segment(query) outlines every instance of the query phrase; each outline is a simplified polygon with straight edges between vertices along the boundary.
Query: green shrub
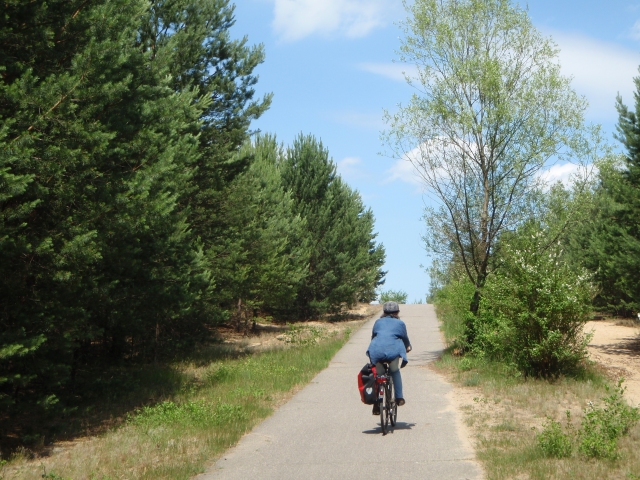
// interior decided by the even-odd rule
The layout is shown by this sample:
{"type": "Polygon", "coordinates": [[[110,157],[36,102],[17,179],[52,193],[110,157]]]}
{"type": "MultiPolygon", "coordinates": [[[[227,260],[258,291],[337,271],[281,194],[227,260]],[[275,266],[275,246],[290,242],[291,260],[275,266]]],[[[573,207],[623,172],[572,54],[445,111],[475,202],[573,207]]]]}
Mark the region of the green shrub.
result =
{"type": "Polygon", "coordinates": [[[319,328],[311,326],[291,326],[289,331],[284,333],[284,341],[287,343],[296,344],[302,346],[307,346],[316,344],[322,339],[325,333],[322,328],[319,328]]]}
{"type": "Polygon", "coordinates": [[[472,360],[468,357],[465,357],[460,360],[458,367],[461,371],[469,371],[473,369],[474,368],[474,364],[472,360]]]}
{"type": "Polygon", "coordinates": [[[546,246],[544,230],[532,235],[521,234],[518,239],[503,245],[500,266],[485,284],[479,315],[474,319],[475,337],[473,348],[479,353],[514,362],[525,375],[544,377],[556,377],[576,370],[586,358],[589,336],[583,333],[583,327],[588,318],[593,291],[589,275],[584,272],[575,270],[565,262],[560,248],[546,246]]]}
{"type": "Polygon", "coordinates": [[[235,372],[227,366],[221,363],[213,364],[206,373],[205,376],[205,384],[210,385],[223,382],[230,379],[234,376],[235,372]]]}
{"type": "Polygon", "coordinates": [[[543,430],[537,437],[538,446],[547,457],[563,458],[571,456],[573,448],[572,436],[564,432],[560,423],[549,418],[543,430]]]}
{"type": "Polygon", "coordinates": [[[470,314],[469,309],[475,289],[469,280],[464,279],[450,282],[437,291],[433,296],[433,302],[436,308],[437,315],[442,323],[442,328],[446,341],[450,345],[464,346],[465,340],[465,318],[470,314]]]}
{"type": "MultiPolygon", "coordinates": [[[[615,459],[619,457],[617,439],[627,434],[632,427],[640,420],[638,409],[630,406],[623,399],[624,388],[622,386],[623,380],[621,379],[610,395],[602,399],[604,405],[598,408],[590,401],[584,413],[579,431],[575,433],[570,421],[570,415],[567,410],[567,433],[563,432],[561,424],[549,418],[543,430],[537,437],[538,446],[546,456],[558,458],[571,457],[574,443],[577,442],[580,453],[587,457],[594,458],[615,459]]],[[[606,391],[611,392],[610,386],[605,385],[606,391]]]]}
{"type": "MultiPolygon", "coordinates": [[[[580,441],[579,448],[581,453],[588,457],[616,459],[618,455],[617,446],[617,439],[627,434],[630,429],[640,420],[640,415],[638,409],[630,406],[623,400],[624,389],[622,385],[622,378],[611,394],[603,399],[604,407],[597,407],[590,402],[581,424],[580,441]]],[[[609,386],[605,386],[607,392],[611,390],[609,386]]]]}
{"type": "Polygon", "coordinates": [[[392,301],[396,302],[400,304],[406,304],[407,302],[408,294],[401,290],[388,290],[380,292],[380,302],[383,303],[387,302],[392,301]]]}

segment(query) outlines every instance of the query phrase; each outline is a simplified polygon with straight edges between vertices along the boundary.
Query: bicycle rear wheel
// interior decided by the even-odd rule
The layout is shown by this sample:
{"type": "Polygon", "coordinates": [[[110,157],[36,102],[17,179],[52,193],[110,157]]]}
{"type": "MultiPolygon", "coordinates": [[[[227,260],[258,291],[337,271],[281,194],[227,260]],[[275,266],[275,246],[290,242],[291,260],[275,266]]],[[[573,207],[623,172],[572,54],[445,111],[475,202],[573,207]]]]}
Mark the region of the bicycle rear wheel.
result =
{"type": "Polygon", "coordinates": [[[385,435],[387,431],[387,417],[385,401],[386,395],[386,385],[379,385],[378,389],[379,388],[384,390],[383,399],[379,399],[380,419],[381,430],[383,435],[385,435]]]}
{"type": "Polygon", "coordinates": [[[395,389],[392,378],[389,378],[389,383],[387,391],[387,395],[385,398],[389,406],[388,409],[388,413],[389,419],[391,426],[395,426],[397,418],[397,405],[395,399],[395,389]]]}

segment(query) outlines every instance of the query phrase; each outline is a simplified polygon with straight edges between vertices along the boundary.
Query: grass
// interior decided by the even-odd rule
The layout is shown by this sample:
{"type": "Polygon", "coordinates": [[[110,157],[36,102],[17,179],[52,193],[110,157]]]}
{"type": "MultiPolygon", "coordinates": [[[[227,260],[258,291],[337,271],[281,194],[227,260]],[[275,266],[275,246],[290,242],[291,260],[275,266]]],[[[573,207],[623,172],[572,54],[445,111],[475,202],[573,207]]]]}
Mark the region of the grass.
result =
{"type": "MultiPolygon", "coordinates": [[[[210,462],[236,442],[302,386],[310,381],[318,371],[326,367],[333,356],[348,338],[349,333],[324,335],[320,328],[307,332],[303,329],[294,329],[288,336],[290,348],[282,348],[239,357],[235,351],[223,346],[215,346],[201,351],[189,361],[173,364],[170,372],[172,389],[156,396],[156,401],[129,411],[117,425],[97,436],[55,445],[54,455],[31,460],[27,452],[19,453],[7,462],[0,463],[0,478],[25,479],[47,478],[61,480],[74,479],[187,479],[203,471],[210,462]]],[[[159,384],[167,384],[165,378],[159,384]]]]}
{"type": "MultiPolygon", "coordinates": [[[[575,378],[562,378],[552,382],[548,381],[521,377],[510,366],[470,357],[458,357],[447,351],[434,367],[462,387],[461,391],[466,392],[468,400],[462,410],[475,440],[477,456],[482,463],[489,479],[575,479],[640,478],[640,426],[633,427],[628,434],[618,441],[618,458],[612,460],[587,458],[576,449],[565,458],[554,458],[545,453],[538,438],[551,421],[560,423],[564,431],[578,431],[590,401],[597,405],[603,405],[602,399],[610,394],[605,387],[606,383],[615,384],[591,365],[575,378]],[[571,415],[567,421],[567,410],[571,415]],[[571,426],[567,429],[568,420],[571,426]]],[[[563,449],[562,445],[552,445],[548,448],[563,449]]]]}

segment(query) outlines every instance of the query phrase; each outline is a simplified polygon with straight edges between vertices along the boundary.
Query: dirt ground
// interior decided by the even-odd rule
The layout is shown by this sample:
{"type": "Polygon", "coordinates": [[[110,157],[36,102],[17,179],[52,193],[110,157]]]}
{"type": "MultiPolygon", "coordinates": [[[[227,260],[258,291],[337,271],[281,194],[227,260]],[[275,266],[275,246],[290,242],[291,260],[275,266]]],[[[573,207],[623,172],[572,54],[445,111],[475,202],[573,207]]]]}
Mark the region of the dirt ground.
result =
{"type": "Polygon", "coordinates": [[[257,323],[254,329],[247,335],[237,331],[231,326],[223,326],[218,328],[218,334],[224,339],[224,343],[243,349],[248,349],[253,352],[270,349],[276,347],[285,346],[307,341],[317,338],[330,336],[335,333],[340,333],[348,329],[354,331],[373,315],[379,312],[381,308],[379,305],[359,304],[347,311],[339,321],[307,321],[288,324],[273,324],[257,323]]]}
{"type": "MultiPolygon", "coordinates": [[[[588,346],[590,359],[602,367],[613,383],[623,376],[626,388],[625,397],[631,406],[640,406],[640,324],[632,320],[613,320],[589,321],[584,328],[586,333],[592,332],[593,336],[588,346]]],[[[510,424],[524,426],[528,428],[540,428],[545,420],[534,415],[526,409],[515,408],[507,398],[499,402],[494,399],[483,398],[481,389],[477,387],[455,385],[448,397],[457,410],[464,413],[458,418],[458,429],[462,436],[470,439],[472,444],[477,448],[481,430],[477,424],[481,424],[486,427],[510,429],[510,424]]],[[[574,415],[579,412],[581,407],[577,404],[569,406],[566,402],[558,405],[560,412],[570,409],[574,415]]],[[[532,398],[531,401],[543,402],[545,400],[532,398]]]]}
{"type": "Polygon", "coordinates": [[[591,359],[601,365],[613,379],[624,377],[624,384],[627,388],[625,395],[629,403],[634,406],[640,404],[640,325],[632,320],[602,320],[588,322],[585,328],[585,332],[593,332],[593,337],[588,347],[591,359]]]}

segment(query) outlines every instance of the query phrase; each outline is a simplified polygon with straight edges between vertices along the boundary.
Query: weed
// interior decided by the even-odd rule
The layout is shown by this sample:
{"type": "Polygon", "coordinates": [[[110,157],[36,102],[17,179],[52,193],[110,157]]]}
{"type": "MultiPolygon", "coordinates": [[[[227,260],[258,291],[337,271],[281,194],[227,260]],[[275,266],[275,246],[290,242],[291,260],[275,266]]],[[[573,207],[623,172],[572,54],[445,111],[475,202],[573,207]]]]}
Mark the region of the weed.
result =
{"type": "MultiPolygon", "coordinates": [[[[537,437],[538,446],[547,457],[561,458],[570,457],[573,450],[573,444],[571,436],[568,434],[564,433],[560,423],[550,418],[548,418],[541,433],[537,437]]],[[[569,412],[567,412],[567,416],[569,416],[569,412]]]]}
{"type": "Polygon", "coordinates": [[[472,369],[473,365],[472,361],[470,357],[464,357],[460,360],[459,365],[459,369],[463,371],[468,371],[472,369]]]}
{"type": "Polygon", "coordinates": [[[538,445],[547,457],[563,458],[570,456],[573,448],[573,440],[577,439],[579,452],[588,457],[614,460],[620,457],[617,440],[628,433],[630,429],[640,418],[637,408],[629,407],[623,399],[624,388],[622,386],[623,380],[621,379],[613,390],[605,384],[605,390],[611,394],[603,399],[604,407],[597,407],[589,401],[581,423],[581,429],[577,432],[573,432],[570,420],[570,412],[567,410],[567,433],[563,432],[560,424],[549,417],[541,434],[537,437],[538,445]]]}
{"type": "Polygon", "coordinates": [[[612,392],[609,386],[604,387],[611,394],[603,399],[604,406],[598,408],[590,401],[581,426],[579,449],[586,457],[614,459],[618,457],[617,439],[626,434],[640,419],[638,408],[630,407],[623,399],[624,387],[622,387],[623,379],[620,380],[612,392]]]}
{"type": "Polygon", "coordinates": [[[480,384],[480,378],[479,374],[475,373],[473,373],[465,378],[463,382],[464,387],[465,386],[472,387],[476,386],[480,384]]]}
{"type": "Polygon", "coordinates": [[[72,479],[67,479],[52,472],[47,473],[45,468],[43,466],[43,472],[41,476],[41,478],[45,479],[54,480],[70,480],[72,479]]]}
{"type": "Polygon", "coordinates": [[[351,327],[347,327],[344,332],[345,341],[346,339],[347,341],[350,337],[352,333],[352,331],[351,327]]]}
{"type": "Polygon", "coordinates": [[[251,397],[255,399],[268,399],[269,397],[266,390],[261,388],[251,390],[243,388],[238,388],[234,390],[233,389],[232,393],[235,397],[239,399],[251,397]]]}
{"type": "Polygon", "coordinates": [[[220,363],[216,363],[211,366],[208,371],[205,375],[205,380],[206,384],[211,385],[229,380],[233,376],[233,372],[227,365],[220,363]]]}
{"type": "Polygon", "coordinates": [[[284,339],[286,343],[290,343],[302,346],[307,346],[319,343],[323,338],[325,333],[323,328],[308,326],[292,326],[289,331],[284,334],[284,339]]]}
{"type": "Polygon", "coordinates": [[[514,432],[518,430],[518,428],[516,424],[515,424],[511,421],[506,421],[499,424],[492,428],[496,431],[503,431],[514,432]]]}

